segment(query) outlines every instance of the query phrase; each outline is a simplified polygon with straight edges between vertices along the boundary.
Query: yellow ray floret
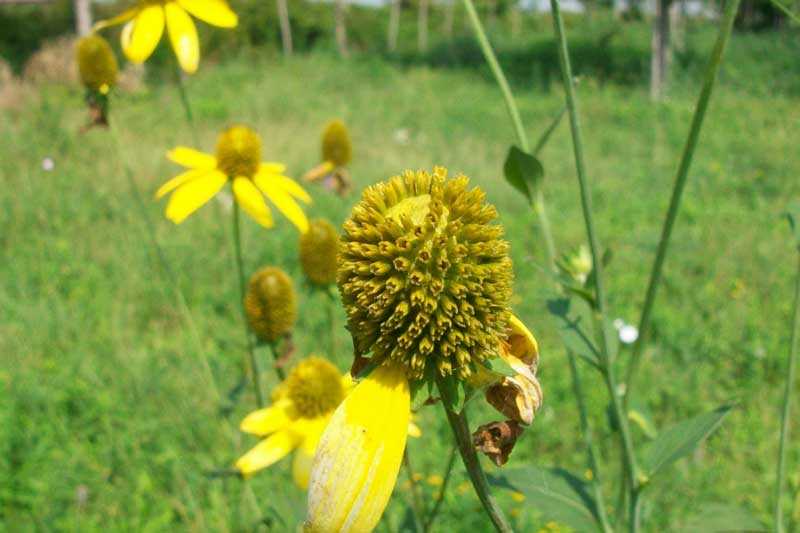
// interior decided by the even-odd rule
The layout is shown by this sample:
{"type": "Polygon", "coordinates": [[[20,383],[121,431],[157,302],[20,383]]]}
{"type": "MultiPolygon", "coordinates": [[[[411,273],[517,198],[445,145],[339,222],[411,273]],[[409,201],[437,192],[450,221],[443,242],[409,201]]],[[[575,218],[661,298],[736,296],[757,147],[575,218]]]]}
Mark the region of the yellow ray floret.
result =
{"type": "Polygon", "coordinates": [[[181,67],[186,73],[195,73],[198,67],[200,55],[197,31],[190,15],[216,27],[231,28],[237,25],[238,19],[225,0],[140,0],[139,6],[130,9],[113,18],[95,24],[95,30],[125,23],[121,35],[121,43],[123,51],[129,60],[136,63],[142,63],[150,57],[161,39],[166,27],[170,42],[181,67]]]}
{"type": "Polygon", "coordinates": [[[265,197],[304,234],[308,228],[308,220],[296,200],[307,204],[311,203],[311,198],[296,182],[282,174],[286,168],[282,163],[261,163],[261,140],[255,131],[242,126],[234,126],[222,133],[217,144],[216,157],[187,147],[178,147],[167,153],[168,158],[189,170],[168,181],[157,190],[156,199],[172,193],[166,209],[167,218],[178,224],[211,199],[229,182],[236,202],[245,212],[265,228],[274,225],[271,211],[266,202],[265,197]]]}
{"type": "Polygon", "coordinates": [[[404,367],[395,362],[377,368],[359,383],[348,397],[336,410],[319,442],[312,466],[308,497],[308,512],[305,529],[312,532],[354,532],[371,531],[377,524],[393,491],[405,447],[410,417],[410,399],[409,386],[404,367]]]}

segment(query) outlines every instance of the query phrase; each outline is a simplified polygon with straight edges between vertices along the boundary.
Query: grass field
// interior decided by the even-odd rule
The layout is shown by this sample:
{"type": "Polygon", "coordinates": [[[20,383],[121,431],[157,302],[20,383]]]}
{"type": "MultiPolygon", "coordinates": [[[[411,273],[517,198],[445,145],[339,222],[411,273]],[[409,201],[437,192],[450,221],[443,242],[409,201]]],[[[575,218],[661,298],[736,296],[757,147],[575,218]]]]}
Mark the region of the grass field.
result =
{"type": "MultiPolygon", "coordinates": [[[[238,432],[238,422],[254,403],[248,391],[226,416],[220,412],[239,377],[243,350],[235,268],[230,255],[230,214],[223,203],[207,206],[177,228],[167,221],[151,193],[178,169],[163,156],[168,147],[196,144],[173,85],[154,83],[141,93],[117,95],[110,116],[122,150],[106,130],[77,133],[86,117],[79,89],[43,86],[24,108],[0,115],[0,389],[0,530],[124,531],[293,529],[304,515],[305,495],[291,483],[289,460],[247,480],[208,477],[211,471],[229,467],[255,440],[238,432]],[[185,294],[200,334],[196,340],[182,317],[172,287],[152,251],[125,176],[125,164],[133,169],[159,240],[185,294]],[[52,172],[41,169],[45,156],[56,161],[52,172]]],[[[736,502],[767,523],[770,518],[795,259],[782,209],[800,193],[797,129],[800,117],[797,92],[769,90],[769,86],[790,87],[792,80],[763,80],[757,91],[741,86],[736,52],[751,53],[757,36],[733,36],[732,53],[709,112],[674,237],[637,395],[659,428],[732,401],[739,405],[715,435],[650,490],[644,514],[649,531],[680,527],[701,502],[736,502]]],[[[545,405],[512,454],[510,466],[528,461],[583,472],[586,468],[565,354],[545,305],[553,287],[543,268],[544,250],[533,214],[502,178],[502,160],[514,136],[497,89],[481,71],[468,67],[444,69],[357,56],[347,63],[320,52],[283,61],[274,54],[235,57],[206,67],[187,84],[197,121],[198,148],[211,152],[218,132],[233,122],[254,126],[265,140],[264,158],[286,162],[295,177],[318,162],[318,131],[329,118],[341,117],[350,125],[355,147],[355,191],[406,169],[430,169],[435,163],[470,176],[498,208],[512,246],[516,278],[514,308],[539,338],[545,405]]],[[[698,87],[695,77],[686,76],[665,102],[653,104],[640,84],[601,83],[587,75],[579,85],[589,170],[601,240],[615,255],[607,271],[612,315],[635,323],[698,87]]],[[[335,350],[328,347],[323,296],[306,287],[297,260],[297,231],[283,219],[267,232],[248,219],[243,227],[246,269],[275,264],[291,272],[301,298],[295,339],[299,354],[323,353],[345,370],[353,354],[340,309],[335,350]]],[[[540,156],[546,168],[545,192],[558,247],[564,252],[585,241],[568,129],[562,124],[540,156]]],[[[441,474],[452,442],[440,406],[421,410],[423,437],[408,444],[415,468],[424,475],[441,474]]],[[[560,88],[514,84],[528,134],[535,139],[564,105],[560,88]]],[[[484,531],[491,527],[470,491],[448,493],[435,531],[484,531]]],[[[309,216],[325,216],[340,225],[357,196],[339,199],[316,188],[309,216]]],[[[403,473],[380,530],[396,530],[404,521],[409,494],[403,473]]],[[[592,420],[604,420],[605,393],[594,375],[584,371],[592,420]]],[[[521,532],[541,526],[535,511],[503,497],[521,532]]],[[[800,488],[800,449],[795,435],[788,459],[793,498],[800,488]]],[[[611,443],[607,427],[593,427],[601,443],[611,443]]],[[[618,474],[615,467],[604,474],[612,490],[618,474]]],[[[696,54],[707,55],[707,40],[700,40],[696,54]]],[[[455,486],[465,479],[459,463],[455,486]]],[[[423,481],[430,498],[437,488],[423,481]]]]}

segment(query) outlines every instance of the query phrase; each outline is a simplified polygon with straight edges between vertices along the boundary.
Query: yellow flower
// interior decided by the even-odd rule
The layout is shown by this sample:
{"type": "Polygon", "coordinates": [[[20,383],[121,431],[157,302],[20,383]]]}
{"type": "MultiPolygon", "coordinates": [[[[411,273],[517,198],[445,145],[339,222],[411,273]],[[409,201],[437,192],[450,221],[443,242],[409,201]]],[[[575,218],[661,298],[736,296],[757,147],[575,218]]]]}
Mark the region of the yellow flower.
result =
{"type": "Polygon", "coordinates": [[[262,196],[266,196],[303,234],[308,228],[308,219],[295,201],[299,200],[307,204],[311,202],[309,195],[292,179],[282,174],[286,168],[283,164],[271,162],[261,163],[261,142],[257,132],[242,126],[234,126],[222,133],[217,144],[216,157],[182,146],[176,148],[166,154],[169,159],[189,169],[161,186],[156,193],[156,198],[160,198],[173,191],[167,206],[166,216],[176,224],[180,223],[219,192],[226,183],[231,182],[234,196],[238,204],[261,225],[270,228],[273,224],[271,212],[262,196]]]}
{"type": "Polygon", "coordinates": [[[348,373],[342,376],[333,364],[323,358],[311,356],[297,364],[282,383],[276,388],[272,396],[272,405],[249,414],[241,423],[240,430],[265,438],[236,462],[236,467],[242,475],[249,475],[274,463],[286,456],[291,450],[296,450],[293,468],[294,481],[303,489],[307,488],[312,458],[322,433],[335,410],[354,384],[348,373]]]}
{"type": "Polygon", "coordinates": [[[408,172],[367,189],[346,220],[340,246],[338,282],[357,354],[370,355],[369,362],[375,366],[336,410],[320,441],[312,466],[305,528],[313,532],[346,531],[371,531],[376,526],[393,491],[405,447],[410,410],[410,383],[431,379],[463,385],[463,381],[483,368],[484,361],[508,353],[515,357],[531,355],[516,352],[517,340],[511,337],[504,346],[510,314],[511,261],[502,228],[491,223],[497,214],[479,189],[467,190],[468,178],[447,179],[447,170],[436,167],[433,172],[408,172]]]}
{"type": "Polygon", "coordinates": [[[200,54],[197,31],[190,15],[216,27],[231,28],[237,25],[238,19],[225,0],[140,0],[138,6],[130,9],[111,19],[98,22],[93,29],[97,30],[119,24],[126,23],[121,33],[121,44],[124,53],[129,60],[135,63],[142,63],[148,59],[155,49],[163,34],[165,23],[172,47],[182,69],[188,73],[195,73],[198,67],[200,54]]]}

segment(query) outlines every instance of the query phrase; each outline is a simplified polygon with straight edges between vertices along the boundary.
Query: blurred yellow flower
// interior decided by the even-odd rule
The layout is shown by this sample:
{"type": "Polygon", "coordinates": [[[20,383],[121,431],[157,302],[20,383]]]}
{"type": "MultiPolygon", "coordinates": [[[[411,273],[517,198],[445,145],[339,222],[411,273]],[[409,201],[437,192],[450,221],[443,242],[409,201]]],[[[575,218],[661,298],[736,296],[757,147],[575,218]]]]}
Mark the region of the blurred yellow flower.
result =
{"type": "Polygon", "coordinates": [[[226,183],[231,182],[235,200],[250,216],[263,226],[271,227],[273,223],[271,212],[264,199],[264,195],[304,234],[308,228],[308,220],[295,200],[310,204],[312,198],[292,179],[282,174],[286,168],[283,164],[271,162],[261,163],[261,142],[257,132],[242,126],[234,126],[222,133],[217,144],[216,157],[185,147],[180,146],[167,153],[167,157],[176,163],[190,169],[161,186],[156,193],[156,198],[160,198],[172,192],[166,211],[167,218],[178,224],[216,195],[226,183]]]}
{"type": "Polygon", "coordinates": [[[321,435],[334,411],[355,384],[347,372],[343,377],[333,364],[323,358],[311,356],[297,364],[282,383],[273,392],[272,405],[249,414],[241,423],[240,429],[244,432],[266,438],[237,461],[236,468],[243,475],[249,475],[280,460],[293,450],[297,450],[293,466],[293,476],[297,485],[304,489],[308,486],[309,474],[313,455],[321,435]]]}
{"type": "Polygon", "coordinates": [[[113,18],[98,22],[93,29],[97,30],[126,22],[121,34],[121,43],[123,51],[128,59],[135,63],[142,63],[148,59],[155,49],[163,35],[165,24],[172,47],[182,69],[188,73],[195,73],[198,67],[200,54],[197,30],[190,16],[191,15],[211,25],[224,28],[231,28],[236,26],[238,22],[237,16],[230,8],[226,0],[140,0],[138,6],[127,10],[113,18]]]}

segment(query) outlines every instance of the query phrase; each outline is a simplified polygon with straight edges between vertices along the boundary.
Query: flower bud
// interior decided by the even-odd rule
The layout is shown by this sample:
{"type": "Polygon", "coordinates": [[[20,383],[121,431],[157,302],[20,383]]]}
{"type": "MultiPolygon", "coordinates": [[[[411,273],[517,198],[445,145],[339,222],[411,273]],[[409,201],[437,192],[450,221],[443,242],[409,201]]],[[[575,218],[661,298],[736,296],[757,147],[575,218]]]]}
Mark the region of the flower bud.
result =
{"type": "Polygon", "coordinates": [[[273,342],[292,331],[296,317],[296,298],[295,291],[290,278],[283,270],[273,267],[266,267],[259,270],[252,276],[246,293],[244,305],[248,322],[253,330],[259,338],[267,342],[273,342]]]}
{"type": "Polygon", "coordinates": [[[339,237],[335,227],[325,219],[310,220],[308,231],[300,236],[300,261],[304,272],[311,282],[318,285],[327,285],[336,282],[337,262],[337,254],[339,237]]]}

